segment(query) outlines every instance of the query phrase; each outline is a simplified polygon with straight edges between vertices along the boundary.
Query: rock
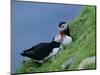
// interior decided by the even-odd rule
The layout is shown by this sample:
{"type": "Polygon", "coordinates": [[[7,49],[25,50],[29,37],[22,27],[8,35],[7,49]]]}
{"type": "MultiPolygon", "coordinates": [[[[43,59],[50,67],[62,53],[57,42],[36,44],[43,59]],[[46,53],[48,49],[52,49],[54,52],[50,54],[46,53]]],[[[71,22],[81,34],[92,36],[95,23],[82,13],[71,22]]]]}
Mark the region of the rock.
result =
{"type": "Polygon", "coordinates": [[[91,56],[93,57],[88,57],[81,62],[78,69],[85,69],[85,66],[88,65],[92,64],[96,62],[95,60],[95,56],[91,56]]]}
{"type": "Polygon", "coordinates": [[[67,60],[61,65],[61,68],[62,70],[67,69],[70,65],[74,63],[74,60],[71,58],[67,60]]]}

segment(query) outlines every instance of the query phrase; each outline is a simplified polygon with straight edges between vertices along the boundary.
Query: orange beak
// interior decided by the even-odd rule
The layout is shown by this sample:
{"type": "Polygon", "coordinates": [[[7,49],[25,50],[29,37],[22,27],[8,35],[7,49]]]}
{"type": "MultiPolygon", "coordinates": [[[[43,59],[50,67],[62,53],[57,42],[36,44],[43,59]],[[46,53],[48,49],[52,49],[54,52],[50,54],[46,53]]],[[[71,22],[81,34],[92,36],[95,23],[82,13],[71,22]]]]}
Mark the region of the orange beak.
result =
{"type": "Polygon", "coordinates": [[[60,31],[60,35],[63,36],[64,34],[64,32],[62,31],[60,31]]]}

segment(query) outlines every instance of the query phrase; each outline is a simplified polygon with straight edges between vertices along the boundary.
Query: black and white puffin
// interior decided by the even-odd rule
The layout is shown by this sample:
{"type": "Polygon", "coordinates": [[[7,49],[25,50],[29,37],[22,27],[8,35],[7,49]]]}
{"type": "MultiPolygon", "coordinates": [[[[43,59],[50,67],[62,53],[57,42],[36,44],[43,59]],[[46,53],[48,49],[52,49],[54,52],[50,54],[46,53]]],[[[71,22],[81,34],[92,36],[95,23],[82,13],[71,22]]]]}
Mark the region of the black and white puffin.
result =
{"type": "Polygon", "coordinates": [[[58,53],[59,49],[62,39],[61,35],[59,34],[60,35],[56,35],[50,43],[40,43],[34,46],[29,49],[25,50],[20,54],[23,56],[28,57],[34,60],[35,61],[40,62],[38,63],[42,63],[49,58],[52,57],[58,53]]]}
{"type": "Polygon", "coordinates": [[[63,39],[61,43],[61,47],[65,47],[70,45],[72,42],[72,38],[70,34],[69,25],[68,26],[67,22],[60,22],[58,26],[59,28],[60,33],[63,38],[63,39]]]}
{"type": "Polygon", "coordinates": [[[59,30],[61,34],[66,34],[64,35],[70,36],[70,31],[69,26],[67,22],[60,22],[58,26],[59,28],[59,30]]]}

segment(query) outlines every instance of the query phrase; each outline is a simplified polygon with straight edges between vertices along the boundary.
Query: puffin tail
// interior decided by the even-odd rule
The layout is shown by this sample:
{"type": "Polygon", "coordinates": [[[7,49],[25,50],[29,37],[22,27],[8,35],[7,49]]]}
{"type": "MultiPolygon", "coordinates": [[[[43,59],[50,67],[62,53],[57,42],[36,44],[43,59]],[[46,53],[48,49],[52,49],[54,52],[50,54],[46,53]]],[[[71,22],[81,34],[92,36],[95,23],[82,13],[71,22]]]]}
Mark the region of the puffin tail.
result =
{"type": "Polygon", "coordinates": [[[22,56],[31,58],[33,57],[29,54],[25,52],[19,54],[22,56]]]}
{"type": "Polygon", "coordinates": [[[20,52],[21,56],[26,56],[26,53],[21,53],[20,52]]]}
{"type": "Polygon", "coordinates": [[[28,50],[25,50],[19,54],[22,56],[27,56],[27,54],[28,50]]]}

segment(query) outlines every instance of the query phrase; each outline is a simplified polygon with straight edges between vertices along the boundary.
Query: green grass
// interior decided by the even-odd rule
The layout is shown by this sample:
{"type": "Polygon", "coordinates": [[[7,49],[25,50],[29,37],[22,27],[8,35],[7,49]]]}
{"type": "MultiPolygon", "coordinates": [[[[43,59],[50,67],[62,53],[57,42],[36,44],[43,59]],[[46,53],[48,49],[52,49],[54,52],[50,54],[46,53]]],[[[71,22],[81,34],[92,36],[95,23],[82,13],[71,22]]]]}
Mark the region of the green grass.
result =
{"type": "Polygon", "coordinates": [[[86,65],[85,68],[88,69],[95,69],[96,66],[94,62],[93,64],[86,65]]]}
{"type": "MultiPolygon", "coordinates": [[[[82,11],[79,16],[78,16],[73,20],[69,22],[71,34],[73,39],[72,45],[69,47],[68,47],[60,52],[54,59],[53,58],[51,62],[51,60],[47,60],[49,61],[39,67],[34,63],[30,60],[29,60],[24,64],[23,64],[17,69],[16,73],[22,73],[37,72],[41,72],[56,71],[61,71],[61,66],[64,62],[65,61],[69,59],[70,58],[74,58],[74,63],[68,67],[69,68],[65,70],[78,70],[78,67],[79,65],[86,57],[95,56],[96,52],[95,54],[96,50],[96,36],[95,38],[96,32],[96,20],[95,15],[96,17],[95,13],[96,15],[95,10],[96,12],[95,6],[86,6],[82,11]]],[[[87,66],[86,69],[91,69],[96,66],[95,65],[94,63],[92,67],[92,65],[87,66]]]]}

